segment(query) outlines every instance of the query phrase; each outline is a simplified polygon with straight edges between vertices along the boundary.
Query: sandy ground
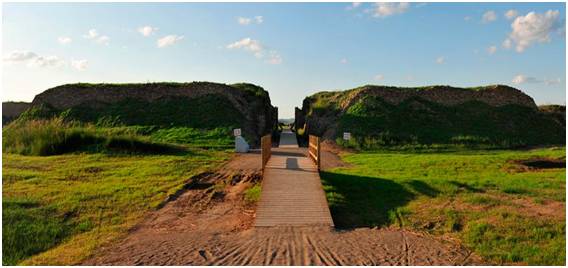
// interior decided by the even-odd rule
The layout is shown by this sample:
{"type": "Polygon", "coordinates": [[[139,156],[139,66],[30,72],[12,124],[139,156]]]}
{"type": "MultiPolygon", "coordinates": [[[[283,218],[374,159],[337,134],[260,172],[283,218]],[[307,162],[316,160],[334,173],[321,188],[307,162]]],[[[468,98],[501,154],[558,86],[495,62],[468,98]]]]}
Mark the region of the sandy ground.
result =
{"type": "Polygon", "coordinates": [[[82,264],[87,265],[469,265],[482,264],[480,259],[454,241],[441,240],[428,235],[401,230],[384,228],[379,229],[363,228],[351,230],[337,230],[321,227],[275,227],[253,228],[255,206],[243,200],[243,191],[260,178],[260,154],[244,154],[237,156],[217,173],[200,176],[189,190],[160,209],[151,213],[122,240],[113,245],[99,250],[97,254],[82,264]],[[224,180],[225,188],[221,191],[211,186],[219,183],[224,180]]]}

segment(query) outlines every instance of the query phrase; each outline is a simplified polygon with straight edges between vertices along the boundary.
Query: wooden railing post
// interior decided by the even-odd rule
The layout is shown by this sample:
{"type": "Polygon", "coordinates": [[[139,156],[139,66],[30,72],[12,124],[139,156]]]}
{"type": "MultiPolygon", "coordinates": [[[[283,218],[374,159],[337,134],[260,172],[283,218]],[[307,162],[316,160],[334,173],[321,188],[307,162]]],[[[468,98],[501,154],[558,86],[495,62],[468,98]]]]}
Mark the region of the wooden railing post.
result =
{"type": "Polygon", "coordinates": [[[316,163],[318,171],[319,173],[321,166],[321,159],[320,155],[321,157],[320,150],[321,152],[320,147],[320,137],[316,137],[317,147],[317,163],[316,163]]]}
{"type": "Polygon", "coordinates": [[[267,163],[271,156],[272,139],[270,134],[266,135],[261,138],[261,148],[262,168],[262,173],[264,174],[265,167],[267,163]]]}
{"type": "Polygon", "coordinates": [[[313,135],[309,135],[309,141],[308,152],[309,156],[314,162],[317,167],[318,171],[319,172],[321,168],[321,160],[320,155],[321,157],[320,150],[320,137],[315,136],[313,135]]]}

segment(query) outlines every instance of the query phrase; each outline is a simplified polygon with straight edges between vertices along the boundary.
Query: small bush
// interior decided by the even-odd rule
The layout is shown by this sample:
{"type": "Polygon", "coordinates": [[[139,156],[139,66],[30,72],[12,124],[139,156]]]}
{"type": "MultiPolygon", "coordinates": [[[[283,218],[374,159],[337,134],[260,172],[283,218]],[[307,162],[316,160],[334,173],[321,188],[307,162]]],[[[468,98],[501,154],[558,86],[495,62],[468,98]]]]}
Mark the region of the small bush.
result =
{"type": "Polygon", "coordinates": [[[245,201],[252,203],[258,202],[260,200],[261,190],[261,185],[259,184],[255,184],[254,186],[246,190],[245,193],[244,197],[245,201]]]}

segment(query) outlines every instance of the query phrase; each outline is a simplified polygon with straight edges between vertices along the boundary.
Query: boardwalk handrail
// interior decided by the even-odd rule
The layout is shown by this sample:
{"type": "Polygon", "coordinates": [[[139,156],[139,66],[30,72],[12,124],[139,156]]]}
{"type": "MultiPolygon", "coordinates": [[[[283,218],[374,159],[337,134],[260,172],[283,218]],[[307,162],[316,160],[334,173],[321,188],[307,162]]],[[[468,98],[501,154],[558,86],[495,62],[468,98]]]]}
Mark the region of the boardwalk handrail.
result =
{"type": "Polygon", "coordinates": [[[309,135],[309,139],[308,154],[310,159],[316,164],[318,171],[320,171],[321,164],[320,151],[320,137],[312,135],[309,135]]]}
{"type": "Polygon", "coordinates": [[[261,146],[262,166],[262,170],[263,172],[267,163],[270,158],[271,154],[272,141],[271,136],[270,134],[266,135],[261,138],[261,146]]]}

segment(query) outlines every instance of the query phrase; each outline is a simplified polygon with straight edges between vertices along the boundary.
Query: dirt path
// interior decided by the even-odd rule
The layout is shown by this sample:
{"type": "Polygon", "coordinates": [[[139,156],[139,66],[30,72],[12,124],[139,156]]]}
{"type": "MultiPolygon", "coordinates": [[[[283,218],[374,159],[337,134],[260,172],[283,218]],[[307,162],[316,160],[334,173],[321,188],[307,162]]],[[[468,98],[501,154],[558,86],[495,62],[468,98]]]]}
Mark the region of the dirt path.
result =
{"type": "Polygon", "coordinates": [[[258,168],[253,166],[260,162],[259,155],[247,154],[236,157],[218,173],[205,176],[189,190],[163,208],[152,213],[140,224],[130,232],[126,238],[109,247],[100,249],[97,254],[82,264],[89,265],[448,265],[479,264],[483,263],[475,255],[455,242],[442,240],[426,235],[407,231],[384,228],[379,229],[363,228],[353,230],[337,231],[331,228],[313,227],[252,227],[255,215],[255,207],[243,201],[243,191],[258,179],[258,168]],[[211,185],[218,185],[221,180],[227,185],[223,191],[219,192],[211,185]]]}

